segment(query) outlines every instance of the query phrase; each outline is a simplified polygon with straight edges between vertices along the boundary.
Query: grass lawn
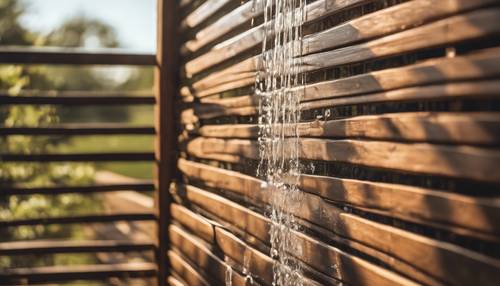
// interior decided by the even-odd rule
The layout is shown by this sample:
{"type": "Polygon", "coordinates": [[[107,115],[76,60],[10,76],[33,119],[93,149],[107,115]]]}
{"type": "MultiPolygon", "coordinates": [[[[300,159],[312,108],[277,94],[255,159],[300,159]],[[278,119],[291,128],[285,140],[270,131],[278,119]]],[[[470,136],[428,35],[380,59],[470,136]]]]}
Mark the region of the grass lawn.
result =
{"type": "MultiPolygon", "coordinates": [[[[75,136],[69,139],[69,142],[60,149],[61,152],[99,153],[112,152],[150,152],[154,151],[154,136],[146,135],[98,135],[94,136],[75,136]]],[[[96,163],[97,169],[107,170],[131,177],[143,179],[152,179],[154,162],[106,162],[104,163],[96,163]]],[[[130,109],[130,117],[128,123],[132,126],[153,126],[153,113],[151,107],[138,106],[130,109]]]]}

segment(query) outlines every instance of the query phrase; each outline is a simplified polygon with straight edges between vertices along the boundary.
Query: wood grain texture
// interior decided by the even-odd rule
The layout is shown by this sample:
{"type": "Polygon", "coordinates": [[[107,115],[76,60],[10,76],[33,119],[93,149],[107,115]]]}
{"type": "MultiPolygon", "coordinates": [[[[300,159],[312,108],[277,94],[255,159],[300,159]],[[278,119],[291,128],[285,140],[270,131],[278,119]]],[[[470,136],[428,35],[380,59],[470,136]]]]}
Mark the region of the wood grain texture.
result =
{"type": "MultiPolygon", "coordinates": [[[[498,34],[500,30],[496,25],[492,25],[500,13],[499,9],[493,8],[469,12],[465,14],[454,16],[412,29],[397,33],[364,43],[330,51],[307,55],[301,58],[301,72],[308,72],[385,57],[436,47],[442,45],[474,40],[498,34]]],[[[212,94],[213,90],[220,92],[216,87],[223,84],[222,79],[226,82],[235,80],[243,74],[254,72],[258,70],[260,58],[255,56],[220,71],[215,72],[191,85],[194,91],[205,90],[200,96],[212,94]]],[[[181,94],[187,94],[186,90],[181,94]]]]}
{"type": "MultiPolygon", "coordinates": [[[[357,138],[393,141],[427,142],[440,143],[492,145],[500,143],[500,135],[496,131],[500,123],[500,114],[485,112],[464,113],[444,112],[406,112],[380,115],[360,116],[336,120],[318,120],[298,124],[298,132],[301,137],[344,138],[357,138]]],[[[198,133],[205,137],[228,138],[258,138],[259,125],[247,124],[223,125],[206,125],[199,128],[198,133]]]]}
{"type": "MultiPolygon", "coordinates": [[[[441,176],[465,178],[469,179],[494,183],[500,183],[500,174],[496,167],[497,163],[500,158],[500,150],[467,146],[454,146],[434,145],[426,143],[400,143],[380,141],[366,141],[346,139],[342,140],[307,138],[300,138],[300,158],[304,159],[321,161],[342,162],[364,166],[422,174],[429,174],[441,176]]],[[[256,141],[237,139],[224,139],[199,137],[188,142],[186,150],[190,154],[199,158],[216,159],[218,155],[238,156],[256,160],[259,158],[259,147],[256,141]]]]}
{"type": "MultiPolygon", "coordinates": [[[[381,224],[343,211],[325,201],[320,197],[312,194],[304,193],[300,207],[294,208],[294,215],[330,230],[341,236],[346,237],[389,254],[413,265],[421,270],[441,280],[451,283],[461,284],[465,281],[472,283],[478,279],[486,285],[491,285],[497,275],[500,264],[498,260],[483,255],[452,244],[435,240],[390,226],[381,224]],[[479,278],[474,275],[477,270],[482,274],[479,278]]],[[[204,181],[207,186],[219,188],[236,193],[247,198],[247,202],[252,202],[258,205],[267,205],[269,201],[269,194],[262,187],[262,181],[233,171],[229,171],[202,164],[179,160],[179,167],[185,175],[191,178],[204,181]]]]}

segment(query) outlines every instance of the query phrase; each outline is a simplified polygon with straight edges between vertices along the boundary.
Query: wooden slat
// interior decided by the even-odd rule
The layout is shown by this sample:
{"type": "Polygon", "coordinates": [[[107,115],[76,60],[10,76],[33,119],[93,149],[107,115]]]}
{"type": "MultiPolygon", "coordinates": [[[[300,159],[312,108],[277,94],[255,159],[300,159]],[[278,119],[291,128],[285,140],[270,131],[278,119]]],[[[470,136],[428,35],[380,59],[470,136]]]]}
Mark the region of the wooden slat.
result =
{"type": "Polygon", "coordinates": [[[107,49],[91,51],[79,48],[33,47],[9,46],[0,47],[0,63],[5,64],[53,64],[57,65],[61,64],[68,65],[123,65],[146,66],[154,66],[156,63],[154,54],[138,54],[128,53],[117,50],[107,49]]]}
{"type": "MultiPolygon", "coordinates": [[[[452,17],[378,39],[365,43],[338,49],[326,52],[313,54],[302,57],[301,72],[309,72],[336,66],[349,64],[421,50],[446,44],[452,44],[465,41],[469,41],[482,38],[500,33],[500,29],[492,24],[500,13],[499,9],[494,8],[476,11],[452,17]]],[[[247,74],[250,78],[259,66],[260,55],[241,62],[221,71],[214,73],[192,84],[192,88],[195,92],[195,96],[207,95],[223,91],[220,87],[238,79],[247,74]],[[201,90],[205,91],[200,95],[201,90]]],[[[187,89],[181,91],[186,95],[187,89]]],[[[234,84],[228,89],[235,88],[234,84]]],[[[237,84],[241,87],[245,85],[237,84]]]]}
{"type": "Polygon", "coordinates": [[[186,286],[185,284],[178,279],[172,276],[169,276],[167,279],[167,285],[172,286],[186,286]]]}
{"type": "Polygon", "coordinates": [[[168,251],[168,256],[172,270],[173,272],[177,274],[185,281],[191,286],[209,286],[210,284],[201,274],[179,255],[173,251],[168,251]]]}
{"type": "Polygon", "coordinates": [[[0,192],[0,196],[13,195],[26,195],[39,194],[54,195],[72,193],[83,193],[112,192],[128,190],[133,191],[138,191],[142,192],[154,190],[154,185],[150,182],[137,182],[139,183],[109,184],[99,184],[87,186],[65,186],[43,187],[2,187],[0,192]]]}
{"type": "Polygon", "coordinates": [[[112,277],[131,278],[150,277],[156,274],[156,267],[155,263],[136,262],[131,263],[106,265],[84,265],[56,266],[25,268],[3,269],[0,272],[0,280],[2,283],[15,284],[20,283],[24,284],[52,282],[72,281],[77,280],[100,280],[112,277]]]}
{"type": "MultiPolygon", "coordinates": [[[[186,199],[188,203],[196,205],[218,217],[254,236],[259,238],[266,243],[270,244],[270,222],[268,218],[251,210],[212,193],[190,186],[186,186],[182,191],[177,188],[173,189],[174,192],[183,192],[183,199],[186,199]]],[[[329,236],[332,237],[335,241],[369,255],[391,267],[395,270],[427,285],[442,285],[440,283],[406,263],[376,250],[362,245],[356,242],[334,236],[330,232],[329,236]]],[[[338,281],[332,280],[327,280],[329,285],[338,284],[338,281]]],[[[312,257],[318,257],[317,255],[308,253],[312,257]]],[[[333,274],[333,276],[341,279],[343,278],[333,274]]],[[[299,257],[306,255],[293,254],[299,257]]],[[[356,279],[356,275],[350,279],[356,279]]],[[[199,218],[197,222],[203,221],[199,218]]],[[[365,272],[361,268],[360,272],[365,272]]],[[[175,220],[179,217],[174,216],[175,220]]]]}
{"type": "Polygon", "coordinates": [[[158,218],[157,226],[155,232],[158,248],[156,255],[159,270],[157,279],[161,286],[166,285],[166,280],[169,274],[169,260],[166,254],[169,248],[168,229],[170,222],[170,208],[171,198],[168,189],[171,182],[176,177],[176,167],[173,163],[176,159],[177,133],[176,122],[176,107],[175,100],[178,95],[179,77],[179,55],[180,39],[179,26],[181,21],[179,13],[179,0],[157,0],[157,22],[156,61],[154,91],[156,101],[154,125],[157,135],[155,139],[155,151],[153,155],[155,160],[155,213],[158,218]]]}
{"type": "Polygon", "coordinates": [[[371,94],[362,95],[358,95],[350,97],[344,97],[305,102],[301,104],[301,111],[309,110],[321,108],[361,104],[371,104],[378,103],[431,101],[444,100],[476,99],[474,100],[494,99],[498,98],[497,90],[500,83],[500,80],[482,81],[479,80],[474,82],[454,83],[421,87],[413,87],[371,94]]]}
{"type": "MultiPolygon", "coordinates": [[[[298,132],[301,137],[313,137],[356,138],[399,141],[471,144],[483,144],[492,145],[500,143],[500,134],[496,131],[500,125],[500,113],[478,112],[462,113],[440,112],[407,112],[390,114],[361,116],[345,119],[324,121],[318,120],[298,124],[298,132]]],[[[237,124],[235,125],[210,125],[202,126],[199,130],[199,134],[206,137],[229,138],[257,138],[259,131],[258,125],[248,124],[237,124]]]]}
{"type": "Polygon", "coordinates": [[[118,214],[109,214],[87,215],[74,216],[60,217],[52,217],[40,218],[26,219],[6,220],[0,221],[0,227],[12,227],[34,225],[64,224],[83,223],[100,223],[120,221],[145,221],[156,220],[155,214],[151,213],[120,213],[118,214]]]}
{"type": "Polygon", "coordinates": [[[0,154],[0,160],[4,162],[70,162],[93,161],[97,162],[100,161],[154,161],[154,154],[146,152],[126,153],[119,153],[82,153],[60,154],[31,154],[27,155],[21,154],[0,154]]]}
{"type": "MultiPolygon", "coordinates": [[[[328,254],[336,258],[337,261],[332,261],[328,262],[313,253],[308,253],[305,251],[302,253],[293,253],[293,255],[318,270],[331,277],[342,280],[353,285],[415,285],[410,281],[400,277],[366,262],[356,258],[333,247],[328,247],[324,244],[310,237],[293,232],[294,240],[301,244],[300,248],[304,250],[321,245],[323,248],[321,253],[328,254]],[[342,269],[332,269],[331,265],[335,265],[342,269]],[[341,276],[338,271],[347,274],[341,276]],[[349,270],[354,272],[349,273],[349,270]]],[[[241,263],[247,261],[247,267],[251,267],[253,258],[253,264],[262,265],[260,269],[256,267],[255,271],[265,271],[263,272],[249,272],[252,273],[266,275],[267,271],[265,265],[271,262],[270,258],[261,256],[250,248],[246,247],[244,243],[222,228],[216,227],[216,234],[221,235],[222,239],[217,240],[218,246],[227,252],[224,253],[241,263]]],[[[247,214],[239,219],[245,218],[249,224],[255,224],[268,226],[266,228],[256,229],[258,232],[269,231],[268,227],[270,223],[268,219],[256,213],[234,204],[227,205],[215,215],[226,218],[232,223],[238,220],[238,217],[230,217],[243,212],[247,214]]],[[[329,280],[329,285],[339,284],[338,282],[329,280]]],[[[313,284],[309,281],[308,285],[313,284]]]]}
{"type": "MultiPolygon", "coordinates": [[[[300,158],[311,160],[341,162],[379,168],[415,173],[464,178],[494,183],[500,183],[500,171],[496,166],[500,159],[500,151],[486,148],[463,146],[451,146],[433,145],[426,143],[404,143],[352,140],[336,140],[300,138],[300,158]]],[[[239,156],[252,159],[259,159],[259,147],[256,141],[237,139],[224,139],[200,137],[187,142],[187,153],[201,158],[214,159],[221,155],[239,156]]],[[[217,160],[223,160],[222,156],[217,160]]]]}
{"type": "MultiPolygon", "coordinates": [[[[496,0],[448,0],[436,5],[434,1],[424,0],[417,0],[392,7],[355,19],[346,23],[321,32],[304,37],[302,55],[309,54],[350,44],[386,35],[419,26],[440,18],[464,11],[493,3],[496,0]]],[[[186,68],[188,75],[195,74],[241,53],[261,43],[264,35],[264,26],[262,25],[237,36],[237,40],[231,39],[218,45],[205,54],[187,63],[186,68]]],[[[313,13],[326,1],[318,1],[307,6],[306,24],[324,15],[320,13],[313,13]]],[[[361,1],[343,1],[345,6],[338,5],[335,9],[342,10],[361,1]]],[[[337,12],[333,8],[330,13],[337,12]]]]}
{"type": "Polygon", "coordinates": [[[0,127],[0,136],[11,135],[85,135],[154,135],[155,131],[154,127],[130,126],[131,125],[117,124],[102,123],[93,125],[87,124],[69,124],[46,127],[0,127]]]}
{"type": "MultiPolygon", "coordinates": [[[[345,212],[332,205],[327,203],[321,198],[313,194],[303,193],[300,206],[290,208],[294,215],[330,230],[341,236],[349,238],[384,252],[390,255],[407,262],[441,280],[457,284],[466,283],[475,283],[479,280],[486,285],[494,285],[500,266],[500,261],[463,248],[458,246],[428,238],[393,227],[368,220],[350,213],[345,212]],[[478,277],[477,273],[482,273],[478,277]]],[[[197,163],[188,162],[181,159],[178,166],[186,176],[198,180],[203,180],[207,186],[219,188],[239,194],[246,197],[247,202],[267,205],[270,199],[268,190],[262,188],[263,182],[255,178],[241,174],[237,172],[224,170],[197,163]]]]}
{"type": "MultiPolygon", "coordinates": [[[[229,270],[232,274],[227,274],[228,269],[230,266],[213,254],[212,251],[203,244],[196,240],[194,237],[175,225],[171,225],[169,229],[169,236],[173,246],[177,249],[193,263],[198,267],[210,275],[211,278],[221,283],[225,283],[226,275],[231,275],[232,286],[242,286],[246,285],[245,277],[244,277],[234,270],[229,270]]],[[[173,216],[176,218],[181,218],[181,216],[173,216]]]]}
{"type": "Polygon", "coordinates": [[[13,104],[36,105],[43,105],[47,104],[52,105],[77,106],[102,105],[144,105],[152,105],[156,103],[154,97],[142,96],[119,96],[121,95],[113,96],[87,96],[83,95],[79,96],[74,95],[68,96],[63,95],[59,96],[12,96],[0,94],[0,104],[13,104]]]}
{"type": "Polygon", "coordinates": [[[229,3],[235,0],[207,0],[194,11],[185,18],[181,23],[181,29],[193,28],[197,26],[210,17],[222,8],[229,3]]]}
{"type": "Polygon", "coordinates": [[[313,54],[302,57],[302,70],[303,72],[341,65],[410,52],[421,49],[434,47],[446,44],[449,45],[468,40],[479,39],[488,35],[496,35],[500,33],[500,29],[490,22],[499,17],[500,13],[500,9],[496,8],[492,8],[472,12],[448,18],[429,24],[409,30],[388,36],[363,44],[356,45],[327,52],[313,54]]]}
{"type": "Polygon", "coordinates": [[[22,255],[64,253],[93,252],[120,252],[143,251],[155,250],[155,246],[153,243],[134,241],[95,240],[85,241],[53,240],[36,240],[34,241],[27,241],[5,242],[0,243],[0,255],[22,255]]]}

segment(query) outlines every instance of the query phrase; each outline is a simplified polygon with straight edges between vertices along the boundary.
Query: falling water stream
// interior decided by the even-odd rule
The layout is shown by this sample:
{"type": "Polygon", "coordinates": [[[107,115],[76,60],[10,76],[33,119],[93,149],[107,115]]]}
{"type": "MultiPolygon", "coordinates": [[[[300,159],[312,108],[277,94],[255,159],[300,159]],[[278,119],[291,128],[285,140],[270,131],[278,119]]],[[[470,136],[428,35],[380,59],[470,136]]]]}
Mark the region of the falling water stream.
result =
{"type": "Polygon", "coordinates": [[[271,208],[270,212],[271,224],[270,234],[271,240],[271,257],[275,259],[273,285],[302,285],[302,273],[300,265],[294,256],[300,255],[301,251],[299,244],[293,239],[292,231],[299,229],[295,218],[292,214],[294,208],[300,207],[300,192],[297,187],[300,174],[298,124],[300,117],[300,99],[304,78],[299,74],[300,58],[295,56],[300,55],[302,47],[302,26],[305,16],[305,0],[262,0],[264,15],[264,38],[262,48],[260,72],[256,75],[256,93],[259,98],[259,139],[260,161],[258,174],[265,182],[264,187],[270,196],[271,208]]]}

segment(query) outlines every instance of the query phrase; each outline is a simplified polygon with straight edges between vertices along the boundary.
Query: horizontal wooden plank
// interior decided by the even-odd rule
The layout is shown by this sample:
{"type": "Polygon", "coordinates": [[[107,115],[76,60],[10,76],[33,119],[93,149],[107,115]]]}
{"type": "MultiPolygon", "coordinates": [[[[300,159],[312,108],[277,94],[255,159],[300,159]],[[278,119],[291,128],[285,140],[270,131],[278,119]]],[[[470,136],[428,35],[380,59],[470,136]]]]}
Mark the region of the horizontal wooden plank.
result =
{"type": "Polygon", "coordinates": [[[185,55],[196,51],[202,47],[222,36],[233,30],[244,23],[248,21],[253,17],[259,16],[263,11],[263,0],[250,0],[240,6],[217,20],[213,23],[202,29],[195,34],[193,38],[186,42],[181,48],[181,53],[185,55]]]}
{"type": "MultiPolygon", "coordinates": [[[[476,283],[478,278],[486,285],[494,285],[500,266],[500,261],[452,244],[435,240],[400,229],[368,220],[344,211],[325,201],[320,197],[313,194],[303,193],[300,206],[290,208],[295,216],[318,225],[335,233],[340,236],[349,238],[409,263],[421,270],[441,280],[456,284],[467,283],[476,283]]],[[[208,186],[234,192],[245,197],[247,202],[252,202],[258,205],[267,205],[270,201],[269,192],[263,186],[263,182],[255,178],[232,171],[225,170],[198,163],[189,162],[181,159],[178,166],[185,175],[193,179],[202,180],[208,186]]]]}
{"type": "Polygon", "coordinates": [[[415,102],[445,100],[451,100],[472,99],[476,100],[493,99],[498,98],[498,93],[494,91],[500,86],[500,80],[478,80],[472,82],[454,83],[417,87],[412,87],[370,94],[365,94],[348,97],[344,97],[327,99],[305,102],[300,105],[302,111],[316,109],[340,106],[354,105],[359,104],[366,104],[404,102],[415,102]]]}
{"type": "Polygon", "coordinates": [[[355,19],[329,29],[313,34],[304,37],[302,55],[308,54],[339,47],[395,33],[417,27],[427,23],[466,11],[475,9],[493,4],[497,0],[448,0],[436,2],[431,0],[416,0],[389,7],[381,10],[355,19]]]}
{"type": "MultiPolygon", "coordinates": [[[[443,1],[436,5],[435,1],[423,0],[408,2],[375,12],[321,32],[305,36],[302,45],[303,49],[302,55],[309,54],[383,36],[416,27],[444,17],[493,3],[496,0],[451,0],[443,1]]],[[[198,73],[219,63],[237,55],[261,43],[264,36],[264,24],[244,32],[233,39],[219,44],[203,55],[186,63],[186,71],[189,75],[198,73]]],[[[314,17],[323,17],[322,13],[313,13],[318,9],[326,4],[318,1],[307,6],[306,24],[317,19],[314,17]]],[[[329,11],[330,14],[338,12],[362,1],[344,1],[329,11]]],[[[274,35],[268,35],[269,39],[274,35]]],[[[326,8],[323,13],[327,13],[326,8]]]]}
{"type": "Polygon", "coordinates": [[[302,63],[301,72],[308,72],[330,67],[353,63],[415,51],[421,49],[426,49],[443,45],[448,45],[495,35],[500,33],[500,28],[492,25],[493,21],[499,17],[500,13],[500,9],[493,8],[470,12],[462,15],[451,17],[416,28],[391,35],[362,44],[346,47],[331,51],[307,55],[301,58],[302,63]]]}
{"type": "Polygon", "coordinates": [[[167,279],[167,285],[172,286],[186,286],[185,284],[178,279],[173,276],[169,276],[167,279]]]}
{"type": "Polygon", "coordinates": [[[83,241],[67,240],[34,240],[26,241],[4,242],[0,243],[0,255],[22,255],[64,253],[93,252],[120,252],[143,251],[150,251],[155,250],[155,245],[151,242],[138,241],[96,240],[83,241]]]}
{"type": "Polygon", "coordinates": [[[52,217],[38,218],[26,219],[6,220],[0,221],[0,227],[12,227],[34,225],[64,224],[83,223],[102,223],[120,221],[147,221],[156,220],[155,214],[151,213],[118,213],[116,214],[107,214],[85,215],[74,216],[58,217],[52,217]]]}
{"type": "MultiPolygon", "coordinates": [[[[500,126],[500,113],[482,112],[457,113],[447,112],[407,112],[400,113],[364,116],[335,120],[316,120],[312,122],[298,123],[298,132],[301,137],[348,138],[357,138],[396,141],[428,142],[464,144],[483,144],[492,145],[500,143],[500,135],[497,131],[500,126]]],[[[259,131],[258,125],[250,124],[239,124],[229,125],[207,125],[199,128],[199,134],[206,137],[229,138],[257,138],[259,131]]]]}
{"type": "Polygon", "coordinates": [[[156,65],[156,57],[152,54],[138,54],[130,53],[114,49],[89,50],[78,48],[36,47],[4,46],[0,48],[0,64],[28,64],[81,65],[122,65],[145,66],[152,66],[156,65]]]}
{"type": "Polygon", "coordinates": [[[197,26],[210,17],[222,8],[229,3],[235,0],[207,0],[195,10],[184,19],[181,23],[181,29],[188,29],[193,28],[197,26]]]}
{"type": "Polygon", "coordinates": [[[123,105],[154,105],[155,101],[154,97],[144,96],[100,96],[96,95],[88,96],[83,95],[79,96],[73,95],[69,96],[63,95],[59,96],[12,96],[0,94],[0,104],[47,105],[81,106],[100,105],[122,106],[123,105]]]}
{"type": "Polygon", "coordinates": [[[126,190],[143,192],[150,191],[154,191],[154,184],[151,182],[138,182],[140,183],[108,184],[100,184],[85,186],[64,186],[42,187],[9,187],[3,188],[0,192],[0,196],[7,195],[26,195],[39,194],[54,195],[72,193],[84,193],[111,192],[122,191],[126,190]]]}
{"type": "Polygon", "coordinates": [[[202,275],[198,273],[197,269],[193,267],[179,255],[173,251],[168,251],[169,264],[172,271],[181,277],[188,285],[193,286],[209,286],[210,284],[202,275]]]}
{"type": "MultiPolygon", "coordinates": [[[[500,150],[494,149],[466,146],[456,146],[434,145],[426,143],[399,143],[380,141],[366,141],[345,139],[341,140],[306,138],[300,138],[300,158],[311,160],[342,162],[359,165],[421,174],[429,174],[441,176],[456,177],[494,183],[500,183],[500,170],[496,168],[500,158],[500,150]]],[[[221,155],[239,156],[252,159],[259,159],[259,149],[258,142],[249,140],[237,139],[224,139],[199,137],[188,142],[186,148],[189,154],[200,158],[215,159],[221,155]]],[[[222,156],[217,160],[223,160],[222,156]]]]}
{"type": "MultiPolygon", "coordinates": [[[[330,277],[341,280],[353,285],[414,285],[408,280],[402,279],[386,270],[377,267],[360,259],[358,260],[354,257],[340,250],[326,245],[312,238],[305,235],[301,235],[297,232],[292,234],[302,250],[308,249],[307,244],[318,245],[318,244],[323,246],[321,253],[328,253],[333,256],[335,256],[337,261],[328,263],[314,253],[293,253],[294,256],[330,277]],[[338,268],[333,271],[331,265],[338,268]],[[355,260],[354,264],[349,261],[355,260]],[[354,272],[349,273],[347,272],[355,270],[354,272]]],[[[239,220],[244,220],[249,224],[254,224],[262,226],[264,228],[255,228],[256,236],[264,236],[265,232],[269,232],[269,226],[271,222],[266,218],[248,209],[220,198],[221,205],[218,207],[224,206],[219,211],[213,212],[213,214],[226,220],[230,223],[235,223],[239,220]]],[[[209,206],[212,199],[218,197],[188,185],[187,195],[194,200],[188,202],[192,202],[205,208],[209,206]],[[198,204],[204,198],[210,202],[198,204]],[[196,199],[200,192],[205,194],[196,199]]],[[[232,245],[234,252],[241,253],[246,257],[247,263],[252,256],[243,252],[238,252],[238,244],[233,241],[228,248],[232,245]]],[[[225,231],[225,234],[228,240],[235,238],[225,231]]],[[[339,284],[338,281],[329,280],[329,285],[339,284]]],[[[259,262],[261,258],[255,257],[259,262]]],[[[219,229],[224,230],[224,228],[219,229]]]]}
{"type": "Polygon", "coordinates": [[[154,127],[144,126],[131,126],[127,124],[120,124],[100,123],[98,124],[68,124],[46,127],[0,127],[0,136],[13,135],[80,135],[150,135],[154,135],[155,131],[154,127]]]}
{"type": "Polygon", "coordinates": [[[15,284],[20,283],[25,284],[69,281],[82,280],[101,280],[113,277],[124,278],[131,278],[152,277],[156,275],[157,269],[155,263],[137,262],[122,264],[98,265],[82,265],[60,266],[37,267],[31,268],[24,268],[4,269],[0,270],[0,280],[2,283],[15,284]]]}
{"type": "Polygon", "coordinates": [[[0,159],[4,162],[72,162],[93,161],[97,162],[104,161],[155,161],[154,153],[144,152],[136,152],[120,153],[116,152],[114,153],[82,153],[60,154],[0,154],[0,159]]]}
{"type": "MultiPolygon", "coordinates": [[[[229,265],[212,253],[212,251],[192,236],[180,228],[174,225],[169,225],[169,238],[172,246],[177,249],[186,257],[200,269],[209,274],[211,278],[221,284],[225,283],[227,275],[231,275],[232,286],[242,286],[246,285],[245,277],[241,275],[236,271],[232,270],[229,265]]],[[[180,216],[174,215],[174,219],[183,218],[180,216]]],[[[184,210],[185,213],[191,213],[184,210]]],[[[199,231],[194,233],[199,234],[199,231]]]]}
{"type": "MultiPolygon", "coordinates": [[[[488,36],[493,36],[500,32],[499,28],[491,25],[500,13],[500,9],[486,9],[455,16],[419,27],[360,44],[325,52],[304,56],[301,60],[302,64],[301,71],[306,72],[364,61],[426,49],[442,45],[474,40],[488,36]],[[448,35],[453,35],[452,39],[448,35]]],[[[214,73],[192,84],[191,88],[194,96],[203,96],[222,91],[220,87],[226,85],[228,81],[233,81],[246,74],[255,73],[259,66],[260,56],[256,56],[240,62],[223,70],[214,73]]],[[[181,94],[189,95],[189,89],[182,89],[181,94]]]]}
{"type": "MultiPolygon", "coordinates": [[[[179,186],[172,190],[174,193],[183,192],[183,198],[190,204],[196,205],[229,223],[236,226],[255,237],[259,238],[266,243],[270,244],[270,220],[262,215],[222,197],[191,186],[184,187],[179,186]]],[[[337,237],[333,237],[335,241],[367,254],[386,264],[391,266],[394,270],[404,273],[408,276],[427,285],[442,285],[425,274],[403,262],[371,248],[368,248],[355,242],[337,237]]],[[[339,284],[339,282],[331,278],[326,280],[329,285],[339,284]]],[[[330,275],[332,276],[345,280],[337,275],[336,275],[330,275]]],[[[294,254],[300,258],[305,255],[294,254]]],[[[359,271],[364,272],[363,267],[360,267],[359,271]]],[[[311,260],[318,256],[313,254],[311,260]]],[[[354,276],[349,279],[356,279],[354,276]]],[[[320,278],[324,280],[325,276],[320,278]]],[[[174,216],[175,220],[178,217],[174,216]]],[[[202,219],[197,219],[198,222],[202,219]]],[[[312,274],[317,276],[317,273],[312,274]]],[[[351,255],[344,255],[348,257],[351,255]]],[[[308,260],[303,258],[301,260],[308,260]]],[[[323,269],[321,267],[316,269],[323,269]]]]}
{"type": "Polygon", "coordinates": [[[193,217],[193,213],[189,212],[183,207],[179,205],[175,204],[170,204],[170,212],[172,216],[176,218],[177,221],[183,225],[188,229],[196,233],[202,239],[209,243],[213,243],[215,234],[214,231],[214,222],[210,221],[206,219],[199,221],[195,224],[192,222],[194,221],[193,217]]]}

